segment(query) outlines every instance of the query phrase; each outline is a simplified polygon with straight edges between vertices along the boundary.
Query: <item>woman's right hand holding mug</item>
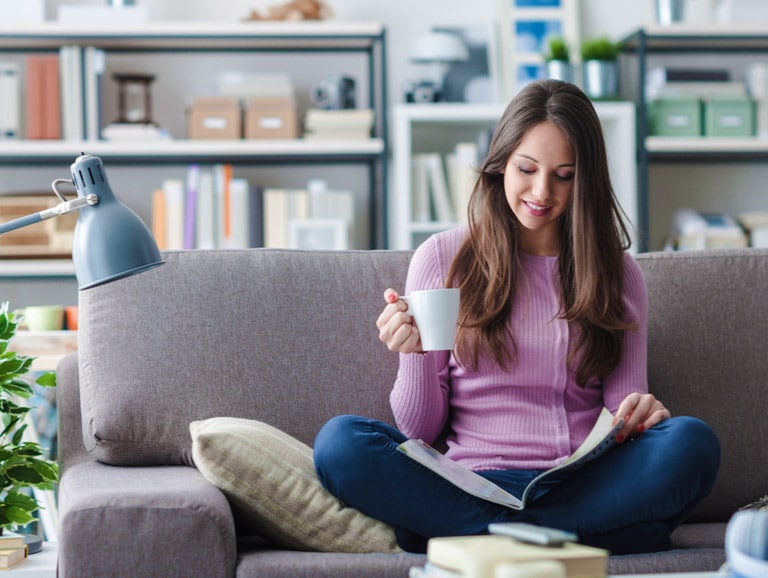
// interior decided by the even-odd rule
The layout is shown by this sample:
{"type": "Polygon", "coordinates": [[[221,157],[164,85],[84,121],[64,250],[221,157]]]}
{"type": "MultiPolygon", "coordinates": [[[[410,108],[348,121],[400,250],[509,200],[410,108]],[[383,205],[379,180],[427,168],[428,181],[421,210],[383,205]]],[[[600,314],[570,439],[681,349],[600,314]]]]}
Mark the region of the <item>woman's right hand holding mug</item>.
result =
{"type": "Polygon", "coordinates": [[[384,297],[387,304],[377,319],[376,324],[379,330],[379,339],[386,344],[389,350],[401,353],[408,353],[421,352],[420,336],[411,316],[407,311],[409,306],[394,289],[389,288],[384,292],[384,297]]]}

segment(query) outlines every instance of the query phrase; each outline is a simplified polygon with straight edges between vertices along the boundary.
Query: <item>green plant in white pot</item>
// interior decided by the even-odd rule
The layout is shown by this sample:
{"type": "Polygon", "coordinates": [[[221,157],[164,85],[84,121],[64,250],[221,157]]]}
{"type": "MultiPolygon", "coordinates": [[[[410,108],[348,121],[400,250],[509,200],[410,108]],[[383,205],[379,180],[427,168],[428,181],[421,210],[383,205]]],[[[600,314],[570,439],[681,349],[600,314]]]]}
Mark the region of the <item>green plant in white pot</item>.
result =
{"type": "Polygon", "coordinates": [[[607,99],[616,98],[619,93],[618,57],[620,49],[620,45],[605,36],[584,40],[581,45],[581,54],[583,66],[583,87],[586,94],[595,99],[607,99]]]}
{"type": "Polygon", "coordinates": [[[560,36],[550,36],[547,41],[546,48],[543,55],[546,65],[547,78],[562,80],[568,82],[573,82],[574,75],[573,70],[573,66],[570,60],[570,50],[568,45],[564,38],[560,36]]]}
{"type": "MultiPolygon", "coordinates": [[[[34,358],[21,355],[8,349],[9,343],[15,335],[19,321],[16,314],[10,311],[6,301],[0,307],[0,421],[0,517],[0,530],[28,524],[35,520],[34,514],[40,507],[28,490],[32,488],[52,490],[58,479],[58,467],[56,463],[45,458],[41,446],[37,443],[26,439],[24,434],[28,425],[26,418],[31,408],[22,401],[33,397],[32,379],[28,374],[34,358]]],[[[47,371],[35,380],[37,384],[47,387],[55,387],[55,374],[47,371]]]]}

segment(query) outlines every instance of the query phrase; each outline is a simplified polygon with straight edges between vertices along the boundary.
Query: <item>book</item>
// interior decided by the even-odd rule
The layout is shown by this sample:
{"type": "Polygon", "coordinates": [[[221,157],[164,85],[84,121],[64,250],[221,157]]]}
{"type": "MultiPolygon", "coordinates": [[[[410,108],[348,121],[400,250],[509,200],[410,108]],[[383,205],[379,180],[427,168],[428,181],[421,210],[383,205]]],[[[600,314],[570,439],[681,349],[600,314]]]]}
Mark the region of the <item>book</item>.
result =
{"type": "Polygon", "coordinates": [[[0,550],[13,549],[20,548],[26,546],[25,537],[24,535],[4,529],[2,535],[0,535],[0,550]]]}
{"type": "Polygon", "coordinates": [[[478,144],[471,142],[460,142],[455,145],[454,150],[446,155],[446,167],[450,192],[454,205],[455,214],[460,222],[466,223],[469,199],[478,171],[479,157],[478,144]]]}
{"type": "Polygon", "coordinates": [[[673,234],[677,250],[724,249],[741,248],[748,246],[748,238],[741,226],[731,216],[720,213],[708,213],[686,208],[681,208],[676,211],[673,217],[673,234]]]}
{"type": "Polygon", "coordinates": [[[44,82],[45,70],[44,57],[40,56],[28,56],[26,60],[25,73],[25,90],[26,98],[24,114],[25,122],[25,138],[30,140],[45,139],[44,122],[45,108],[43,102],[45,94],[44,82]]]}
{"type": "Polygon", "coordinates": [[[289,224],[291,220],[303,220],[309,218],[309,192],[303,189],[293,189],[265,188],[263,194],[264,246],[268,248],[289,248],[289,224]]]}
{"type": "Polygon", "coordinates": [[[20,136],[20,117],[21,113],[20,109],[21,91],[19,68],[17,64],[12,62],[0,62],[0,139],[18,139],[20,136]]]}
{"type": "Polygon", "coordinates": [[[167,215],[165,194],[161,187],[153,191],[152,196],[152,206],[151,227],[152,233],[159,250],[167,250],[167,237],[166,233],[167,221],[167,215]]]}
{"type": "Polygon", "coordinates": [[[453,205],[450,194],[442,158],[439,153],[422,153],[426,169],[428,185],[435,214],[436,220],[442,222],[450,222],[454,221],[454,216],[453,205]]]}
{"type": "Polygon", "coordinates": [[[106,66],[104,50],[92,46],[88,46],[83,49],[84,100],[85,137],[89,140],[101,140],[101,135],[103,100],[103,78],[106,66]]]}
{"type": "Polygon", "coordinates": [[[397,446],[399,450],[463,490],[477,497],[517,510],[523,510],[529,497],[540,482],[555,473],[575,469],[602,455],[614,446],[616,435],[623,425],[623,420],[619,420],[616,425],[612,425],[613,416],[607,408],[603,408],[594,426],[584,441],[566,460],[536,476],[527,486],[520,497],[515,496],[471,470],[447,457],[421,440],[417,439],[408,440],[397,446]]]}
{"type": "Polygon", "coordinates": [[[84,100],[83,66],[82,57],[82,47],[75,45],[63,45],[59,51],[61,98],[62,135],[63,140],[81,140],[85,137],[84,129],[85,125],[83,104],[84,100]]]}
{"type": "Polygon", "coordinates": [[[129,123],[112,123],[101,129],[101,135],[103,139],[113,141],[132,141],[155,140],[170,140],[171,137],[167,130],[151,124],[129,123]]]}
{"type": "Polygon", "coordinates": [[[216,248],[216,245],[218,236],[214,220],[215,212],[214,182],[213,175],[210,170],[205,170],[200,173],[199,177],[197,194],[196,229],[196,245],[198,249],[203,249],[207,250],[216,248]]]}
{"type": "Polygon", "coordinates": [[[43,109],[44,121],[43,126],[44,134],[43,138],[53,140],[61,139],[61,96],[60,65],[58,55],[51,55],[44,58],[44,76],[43,80],[44,88],[43,109]]]}
{"type": "Polygon", "coordinates": [[[264,188],[258,185],[253,185],[249,187],[248,212],[249,248],[264,247],[263,206],[263,196],[264,188]]]}
{"type": "Polygon", "coordinates": [[[188,250],[196,248],[196,231],[198,203],[197,199],[200,179],[200,165],[192,165],[188,166],[185,184],[184,214],[184,236],[183,249],[188,250]]]}
{"type": "Polygon", "coordinates": [[[422,155],[415,155],[412,159],[412,188],[413,192],[412,199],[412,206],[413,220],[417,222],[428,222],[432,220],[432,216],[430,208],[430,199],[426,165],[422,155]]]}
{"type": "MultiPolygon", "coordinates": [[[[608,551],[601,549],[570,542],[558,547],[541,546],[520,542],[511,537],[496,535],[484,535],[478,536],[433,538],[429,540],[427,548],[427,561],[437,569],[455,573],[460,576],[479,578],[492,578],[505,574],[501,569],[512,564],[519,565],[547,561],[555,561],[562,564],[567,578],[597,578],[606,576],[608,551]]],[[[436,572],[428,575],[440,576],[436,572]]]]}
{"type": "Polygon", "coordinates": [[[8,569],[17,565],[27,558],[28,554],[28,547],[25,545],[21,547],[15,548],[0,549],[0,569],[8,569]]]}
{"type": "Polygon", "coordinates": [[[249,247],[250,237],[249,207],[250,197],[250,186],[246,178],[235,177],[230,180],[229,188],[230,192],[230,221],[231,233],[229,237],[225,239],[225,248],[236,249],[241,249],[249,247]]]}
{"type": "Polygon", "coordinates": [[[736,219],[746,232],[749,238],[749,246],[755,248],[768,248],[768,212],[764,211],[752,211],[739,214],[736,219]]]}
{"type": "Polygon", "coordinates": [[[183,180],[174,178],[164,179],[161,187],[165,195],[166,225],[166,249],[171,250],[180,250],[184,248],[184,184],[183,180]]]}

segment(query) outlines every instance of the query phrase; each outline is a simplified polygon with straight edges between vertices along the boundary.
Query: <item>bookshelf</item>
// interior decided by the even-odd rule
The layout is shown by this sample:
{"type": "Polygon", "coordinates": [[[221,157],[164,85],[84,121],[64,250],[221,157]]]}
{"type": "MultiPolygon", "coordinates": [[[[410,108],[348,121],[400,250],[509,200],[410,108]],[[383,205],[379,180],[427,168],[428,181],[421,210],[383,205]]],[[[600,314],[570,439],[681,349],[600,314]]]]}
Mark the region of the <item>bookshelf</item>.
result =
{"type": "MultiPolygon", "coordinates": [[[[0,185],[0,194],[21,190],[46,191],[52,178],[68,177],[68,167],[82,151],[102,157],[117,196],[148,221],[149,195],[159,184],[165,168],[180,177],[188,164],[229,163],[252,179],[267,173],[271,186],[299,186],[307,181],[289,182],[296,171],[351,171],[361,208],[357,213],[366,223],[369,248],[384,248],[387,243],[387,159],[388,147],[386,73],[386,28],[379,23],[322,21],[318,22],[150,22],[139,25],[107,25],[92,29],[49,22],[23,29],[0,25],[0,60],[17,61],[22,69],[26,54],[58,54],[62,46],[97,47],[105,52],[103,108],[107,110],[116,100],[111,74],[130,66],[137,70],[159,71],[165,89],[153,89],[153,115],[163,126],[168,125],[174,138],[170,141],[36,140],[0,141],[0,170],[5,177],[0,185]],[[372,138],[357,140],[186,140],[186,109],[192,97],[209,91],[212,75],[221,70],[259,70],[264,66],[290,74],[295,86],[299,119],[310,106],[308,91],[341,66],[350,67],[357,80],[357,106],[372,108],[376,114],[372,138]],[[142,193],[135,192],[142,177],[148,180],[142,193]]],[[[0,281],[41,276],[49,278],[74,275],[72,268],[59,262],[27,261],[23,263],[0,259],[0,281]]],[[[114,110],[103,116],[102,126],[111,122],[114,110]]]]}
{"type": "Polygon", "coordinates": [[[745,62],[763,60],[768,50],[768,30],[765,26],[713,27],[676,26],[672,27],[646,27],[635,30],[620,42],[625,56],[623,71],[630,73],[623,77],[624,91],[635,99],[637,106],[638,219],[644,250],[658,250],[670,231],[673,212],[683,206],[713,212],[730,213],[765,209],[762,191],[765,173],[761,168],[768,156],[768,139],[759,137],[662,137],[649,135],[645,87],[649,70],[656,66],[703,68],[728,68],[735,80],[746,80],[745,62]],[[697,176],[697,180],[687,178],[682,187],[676,175],[697,176]]]}
{"type": "MultiPolygon", "coordinates": [[[[459,221],[417,220],[413,214],[414,188],[412,166],[414,155],[425,150],[445,155],[460,141],[474,141],[494,127],[504,111],[505,104],[467,104],[439,103],[395,106],[393,118],[393,152],[394,184],[391,195],[390,231],[393,249],[412,249],[429,235],[457,225],[459,221]]],[[[635,139],[635,107],[632,102],[596,102],[595,107],[603,126],[607,147],[612,180],[619,201],[632,225],[637,222],[637,176],[633,143],[635,139]]]]}

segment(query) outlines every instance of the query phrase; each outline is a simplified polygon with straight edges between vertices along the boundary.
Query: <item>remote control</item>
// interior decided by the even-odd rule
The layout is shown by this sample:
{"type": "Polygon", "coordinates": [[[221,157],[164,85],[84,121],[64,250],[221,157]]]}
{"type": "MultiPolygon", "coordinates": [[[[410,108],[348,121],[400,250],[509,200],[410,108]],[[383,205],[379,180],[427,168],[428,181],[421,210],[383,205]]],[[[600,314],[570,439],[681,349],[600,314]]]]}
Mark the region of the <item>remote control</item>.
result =
{"type": "Polygon", "coordinates": [[[567,542],[577,542],[578,536],[572,532],[551,528],[522,523],[493,523],[488,526],[488,531],[493,534],[497,534],[506,535],[517,539],[523,542],[547,546],[560,546],[567,542]]]}

